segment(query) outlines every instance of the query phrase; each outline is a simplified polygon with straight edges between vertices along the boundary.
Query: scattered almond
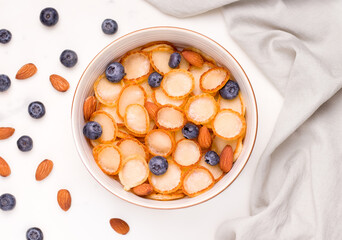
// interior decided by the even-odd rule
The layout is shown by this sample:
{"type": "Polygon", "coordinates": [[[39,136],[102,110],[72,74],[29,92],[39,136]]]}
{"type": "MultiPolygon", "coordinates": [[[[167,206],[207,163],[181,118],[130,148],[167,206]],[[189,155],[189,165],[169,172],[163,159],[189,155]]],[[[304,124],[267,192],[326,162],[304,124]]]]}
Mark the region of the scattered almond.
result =
{"type": "Polygon", "coordinates": [[[204,61],[201,55],[198,53],[191,51],[186,50],[182,52],[183,57],[192,65],[198,67],[202,67],[204,62],[204,61]]]}
{"type": "Polygon", "coordinates": [[[152,119],[155,120],[156,116],[156,113],[158,109],[158,107],[155,103],[149,102],[147,101],[144,105],[147,111],[152,119]]]}
{"type": "Polygon", "coordinates": [[[146,196],[152,193],[153,192],[153,188],[150,184],[146,183],[144,183],[140,185],[133,188],[132,191],[135,194],[139,196],[146,196]]]}
{"type": "Polygon", "coordinates": [[[58,191],[57,198],[58,203],[62,210],[66,211],[70,208],[71,204],[71,196],[69,191],[65,189],[62,189],[58,191]]]}
{"type": "Polygon", "coordinates": [[[110,224],[113,229],[118,233],[124,235],[128,233],[130,229],[129,225],[123,220],[118,218],[113,218],[111,219],[110,220],[110,224]]]}
{"type": "Polygon", "coordinates": [[[84,118],[87,122],[88,121],[90,117],[96,110],[97,101],[95,96],[89,96],[85,101],[83,106],[84,118]]]}
{"type": "Polygon", "coordinates": [[[206,149],[210,147],[212,143],[212,140],[211,135],[207,127],[206,126],[202,126],[199,131],[198,140],[198,142],[201,148],[206,149]]]}
{"type": "Polygon", "coordinates": [[[233,164],[234,156],[233,150],[231,146],[230,145],[226,145],[222,151],[220,157],[220,167],[222,171],[227,173],[228,172],[231,170],[233,164]]]}
{"type": "Polygon", "coordinates": [[[6,139],[12,136],[15,131],[15,129],[10,127],[0,127],[0,140],[6,139]]]}
{"type": "Polygon", "coordinates": [[[68,90],[70,85],[69,86],[69,82],[67,80],[60,76],[55,74],[51,75],[50,76],[50,81],[52,85],[57,91],[64,92],[68,90]]]}
{"type": "Polygon", "coordinates": [[[0,158],[0,176],[5,177],[9,176],[11,174],[11,170],[7,162],[1,157],[0,158]]]}
{"type": "Polygon", "coordinates": [[[46,178],[51,172],[53,168],[53,162],[50,160],[46,159],[40,163],[37,168],[36,172],[35,177],[37,181],[40,181],[46,178]]]}
{"type": "Polygon", "coordinates": [[[29,78],[33,76],[37,71],[37,67],[32,63],[27,63],[29,64],[26,64],[20,68],[16,75],[16,79],[21,80],[29,78]]]}

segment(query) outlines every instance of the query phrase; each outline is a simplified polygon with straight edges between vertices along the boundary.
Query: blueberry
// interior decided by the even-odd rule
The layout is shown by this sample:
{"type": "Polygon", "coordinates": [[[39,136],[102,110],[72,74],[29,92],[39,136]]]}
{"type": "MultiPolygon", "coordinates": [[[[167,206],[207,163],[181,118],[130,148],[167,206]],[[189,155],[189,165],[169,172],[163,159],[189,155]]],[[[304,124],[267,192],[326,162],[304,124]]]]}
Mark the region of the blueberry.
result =
{"type": "Polygon", "coordinates": [[[148,84],[153,88],[159,87],[161,84],[161,82],[163,78],[163,76],[157,72],[154,72],[150,74],[148,78],[148,84]]]}
{"type": "Polygon", "coordinates": [[[189,139],[193,139],[197,137],[199,133],[199,129],[198,128],[195,124],[191,123],[187,123],[182,129],[182,133],[185,138],[189,139]]]}
{"type": "Polygon", "coordinates": [[[114,34],[116,33],[118,29],[118,25],[116,21],[111,19],[105,19],[102,24],[102,31],[106,34],[110,34],[108,35],[114,34]]]}
{"type": "Polygon", "coordinates": [[[159,156],[154,156],[156,157],[152,157],[149,162],[149,168],[151,172],[155,175],[161,175],[165,173],[167,171],[168,167],[168,163],[166,159],[166,158],[159,156]]]}
{"type": "Polygon", "coordinates": [[[4,91],[8,90],[11,85],[11,81],[9,77],[7,75],[1,74],[0,75],[0,92],[4,92],[4,91]]]}
{"type": "Polygon", "coordinates": [[[217,165],[219,163],[220,159],[218,155],[215,151],[208,151],[205,155],[205,162],[210,165],[213,166],[217,165]]]}
{"type": "Polygon", "coordinates": [[[236,81],[229,80],[219,91],[220,94],[222,98],[227,99],[233,99],[238,95],[239,91],[239,86],[236,81]]]}
{"type": "Polygon", "coordinates": [[[16,200],[14,196],[10,194],[7,193],[0,196],[0,209],[4,211],[9,211],[13,209],[14,209],[14,208],[16,204],[16,200]]]}
{"type": "Polygon", "coordinates": [[[21,137],[17,140],[17,145],[19,149],[20,150],[24,152],[30,151],[33,147],[33,143],[32,139],[28,136],[25,135],[21,137]]]}
{"type": "Polygon", "coordinates": [[[43,240],[44,236],[43,237],[43,232],[38,228],[35,227],[28,229],[26,233],[26,236],[27,240],[43,240]]]}
{"type": "Polygon", "coordinates": [[[102,134],[102,128],[100,124],[94,121],[91,121],[86,123],[83,129],[83,134],[89,139],[90,139],[94,140],[99,138],[102,134]]]}
{"type": "Polygon", "coordinates": [[[111,82],[116,83],[120,82],[125,75],[126,75],[125,70],[122,64],[118,62],[114,62],[110,64],[107,67],[105,72],[107,80],[108,80],[111,82]]]}
{"type": "Polygon", "coordinates": [[[31,117],[37,119],[38,119],[44,116],[45,114],[45,108],[44,104],[38,101],[37,101],[30,103],[28,107],[28,111],[31,117]]]}
{"type": "Polygon", "coordinates": [[[40,14],[40,20],[43,25],[48,26],[53,26],[58,22],[59,18],[58,11],[57,13],[56,9],[48,7],[48,8],[43,9],[40,14]]]}
{"type": "Polygon", "coordinates": [[[60,62],[66,67],[70,68],[75,66],[78,61],[78,57],[76,53],[72,50],[65,50],[61,53],[60,58],[60,62]]]}
{"type": "Polygon", "coordinates": [[[179,53],[175,52],[176,53],[172,53],[169,59],[169,60],[168,64],[170,68],[177,68],[181,60],[181,55],[179,53]]]}
{"type": "Polygon", "coordinates": [[[12,37],[12,36],[11,32],[5,29],[1,29],[0,32],[0,43],[5,44],[9,42],[10,42],[10,41],[12,37]]]}

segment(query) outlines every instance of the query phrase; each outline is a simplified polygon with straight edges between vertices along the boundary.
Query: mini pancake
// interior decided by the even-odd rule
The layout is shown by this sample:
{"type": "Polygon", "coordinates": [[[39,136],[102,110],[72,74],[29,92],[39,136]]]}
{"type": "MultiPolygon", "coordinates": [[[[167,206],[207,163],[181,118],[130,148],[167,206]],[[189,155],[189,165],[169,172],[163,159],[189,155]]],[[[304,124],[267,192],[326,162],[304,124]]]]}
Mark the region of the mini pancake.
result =
{"type": "Polygon", "coordinates": [[[94,148],[93,152],[94,158],[97,164],[101,169],[103,172],[109,175],[115,175],[119,172],[121,163],[122,161],[122,156],[120,150],[117,146],[115,146],[112,144],[101,144],[94,148]]]}
{"type": "Polygon", "coordinates": [[[117,104],[117,113],[123,120],[125,115],[126,109],[128,105],[135,104],[139,104],[143,106],[146,101],[146,94],[144,90],[140,85],[134,84],[129,84],[131,85],[126,85],[120,92],[117,104]]]}
{"type": "Polygon", "coordinates": [[[154,129],[147,134],[145,138],[145,144],[148,150],[152,155],[166,157],[170,155],[174,149],[175,145],[175,142],[173,137],[170,132],[167,131],[162,129],[154,129]]]}
{"type": "Polygon", "coordinates": [[[200,161],[201,155],[201,149],[198,143],[192,140],[186,139],[182,139],[176,143],[176,145],[175,149],[173,153],[173,160],[178,164],[181,166],[187,167],[195,165],[196,163],[200,161]]]}
{"type": "Polygon", "coordinates": [[[213,186],[215,182],[213,177],[209,170],[203,167],[199,166],[194,168],[188,172],[184,178],[183,183],[183,191],[187,196],[192,197],[198,196],[200,194],[208,190],[213,186]]]}
{"type": "Polygon", "coordinates": [[[161,87],[164,93],[169,97],[175,99],[182,99],[189,95],[193,90],[194,88],[194,78],[190,72],[182,69],[175,69],[177,70],[172,70],[167,73],[164,77],[161,84],[161,87]]]}
{"type": "Polygon", "coordinates": [[[204,73],[210,69],[215,67],[216,66],[209,62],[205,62],[201,68],[195,67],[196,66],[191,66],[189,70],[192,74],[194,77],[194,89],[192,93],[195,95],[199,95],[199,94],[203,93],[200,87],[200,79],[203,73],[204,73]]]}
{"type": "Polygon", "coordinates": [[[224,139],[229,141],[237,139],[245,134],[246,128],[246,123],[244,117],[242,116],[238,113],[232,110],[228,109],[223,109],[225,110],[220,110],[215,117],[212,124],[213,126],[213,130],[214,134],[224,139]]]}
{"type": "Polygon", "coordinates": [[[144,52],[140,51],[136,51],[134,52],[130,52],[124,56],[121,60],[121,64],[122,64],[125,70],[126,75],[124,76],[124,80],[130,82],[136,82],[138,83],[143,81],[147,79],[149,75],[153,70],[153,69],[150,63],[148,55],[144,52]]]}
{"type": "Polygon", "coordinates": [[[113,83],[107,80],[105,76],[105,74],[102,74],[96,81],[94,84],[94,89],[95,95],[99,102],[100,102],[105,105],[110,106],[115,106],[116,103],[119,97],[119,95],[125,84],[121,81],[120,83],[113,83]]]}
{"type": "Polygon", "coordinates": [[[102,128],[102,135],[97,140],[101,143],[109,143],[115,141],[118,129],[117,125],[113,117],[106,112],[101,110],[98,110],[91,115],[90,120],[90,121],[94,121],[100,124],[102,128]]]}
{"type": "Polygon", "coordinates": [[[200,82],[200,89],[204,92],[210,93],[214,93],[221,89],[227,82],[228,81],[230,76],[230,72],[225,68],[220,67],[216,67],[211,69],[201,75],[200,82]]]}
{"type": "Polygon", "coordinates": [[[155,191],[159,193],[168,194],[176,191],[181,187],[182,183],[182,172],[180,167],[174,163],[172,161],[168,160],[168,167],[167,172],[163,174],[158,176],[151,173],[150,173],[149,177],[149,181],[155,191]]]}
{"type": "Polygon", "coordinates": [[[124,139],[121,139],[117,144],[121,152],[123,159],[124,159],[132,155],[138,155],[142,157],[147,161],[149,154],[145,146],[141,142],[134,138],[128,138],[124,139]]]}
{"type": "Polygon", "coordinates": [[[148,165],[147,164],[146,160],[142,157],[138,155],[131,155],[123,160],[123,163],[121,169],[119,173],[119,178],[121,183],[124,187],[124,190],[128,191],[132,188],[141,184],[147,180],[149,173],[148,165]]]}
{"type": "Polygon", "coordinates": [[[214,97],[209,94],[205,93],[202,94],[198,95],[197,95],[190,98],[187,103],[185,107],[185,112],[188,119],[190,121],[198,125],[199,124],[205,124],[211,121],[215,116],[218,110],[217,102],[215,101],[214,97]]]}
{"type": "Polygon", "coordinates": [[[144,106],[137,104],[132,104],[128,106],[127,106],[125,115],[124,120],[125,125],[129,131],[140,135],[141,134],[146,134],[149,130],[150,121],[148,112],[147,111],[144,106]]]}
{"type": "Polygon", "coordinates": [[[184,113],[181,109],[176,107],[172,105],[164,105],[157,110],[156,115],[156,120],[155,122],[158,127],[167,130],[175,131],[180,129],[185,125],[186,121],[186,117],[184,113]]]}

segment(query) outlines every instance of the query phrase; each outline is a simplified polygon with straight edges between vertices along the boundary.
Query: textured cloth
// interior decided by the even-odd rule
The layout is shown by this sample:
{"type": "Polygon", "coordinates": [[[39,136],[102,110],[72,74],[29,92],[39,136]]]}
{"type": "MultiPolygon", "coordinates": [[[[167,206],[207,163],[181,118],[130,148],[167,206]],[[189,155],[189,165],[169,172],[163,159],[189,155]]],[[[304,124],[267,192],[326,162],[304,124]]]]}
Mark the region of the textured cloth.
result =
{"type": "Polygon", "coordinates": [[[215,8],[221,7],[229,34],[254,61],[257,65],[272,82],[284,98],[284,103],[270,140],[258,164],[253,183],[250,205],[251,217],[225,221],[217,230],[215,239],[263,240],[274,239],[307,240],[312,239],[333,240],[342,239],[342,162],[342,89],[342,12],[342,1],[324,0],[257,0],[253,1],[211,0],[147,0],[166,14],[183,17],[202,13],[215,8]]]}

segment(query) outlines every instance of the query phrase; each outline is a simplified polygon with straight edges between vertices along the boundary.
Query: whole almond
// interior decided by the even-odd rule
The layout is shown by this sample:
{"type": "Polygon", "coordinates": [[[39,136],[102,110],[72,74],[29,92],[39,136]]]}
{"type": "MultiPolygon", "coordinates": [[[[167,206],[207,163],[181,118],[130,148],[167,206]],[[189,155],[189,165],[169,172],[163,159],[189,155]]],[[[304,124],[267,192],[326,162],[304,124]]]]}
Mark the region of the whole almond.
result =
{"type": "Polygon", "coordinates": [[[234,158],[234,155],[232,147],[230,145],[226,145],[222,151],[220,157],[220,167],[222,171],[226,173],[230,171],[232,167],[234,158]]]}
{"type": "Polygon", "coordinates": [[[156,113],[158,109],[158,106],[154,103],[150,102],[146,102],[145,105],[144,105],[147,111],[152,119],[155,120],[156,116],[156,113]]]}
{"type": "Polygon", "coordinates": [[[16,75],[16,79],[20,80],[29,78],[33,76],[37,71],[37,67],[32,63],[27,63],[29,64],[26,64],[20,68],[16,75]]]}
{"type": "Polygon", "coordinates": [[[9,176],[11,174],[11,170],[7,162],[1,157],[0,158],[0,176],[5,177],[9,176]]]}
{"type": "Polygon", "coordinates": [[[182,52],[183,57],[192,65],[198,67],[202,67],[204,62],[204,61],[201,55],[198,53],[191,51],[186,50],[182,52]]]}
{"type": "Polygon", "coordinates": [[[69,191],[65,189],[62,189],[58,191],[57,198],[58,203],[62,210],[66,211],[70,208],[71,204],[71,196],[69,191]]]}
{"type": "Polygon", "coordinates": [[[15,129],[10,127],[0,127],[0,140],[6,139],[12,136],[15,131],[15,129]]]}
{"type": "Polygon", "coordinates": [[[211,135],[207,127],[206,126],[202,126],[199,131],[198,140],[198,142],[201,148],[206,149],[210,147],[212,143],[212,140],[211,135]]]}
{"type": "Polygon", "coordinates": [[[53,162],[50,160],[46,159],[40,163],[37,168],[36,171],[35,177],[37,181],[40,181],[46,178],[51,172],[53,168],[53,162]]]}
{"type": "Polygon", "coordinates": [[[110,220],[110,224],[113,229],[118,233],[124,235],[128,233],[130,229],[129,225],[123,220],[118,218],[113,218],[111,219],[110,220]]]}
{"type": "Polygon", "coordinates": [[[132,191],[135,194],[139,196],[146,196],[152,193],[153,192],[153,188],[150,184],[146,183],[144,183],[140,185],[133,188],[132,191]]]}
{"type": "Polygon", "coordinates": [[[88,121],[93,112],[97,111],[96,110],[97,101],[95,96],[88,96],[85,101],[83,106],[84,118],[87,122],[88,121]]]}
{"type": "Polygon", "coordinates": [[[51,75],[50,76],[50,81],[52,85],[57,91],[64,92],[68,90],[70,85],[69,86],[69,82],[67,80],[60,76],[55,74],[51,75]]]}

